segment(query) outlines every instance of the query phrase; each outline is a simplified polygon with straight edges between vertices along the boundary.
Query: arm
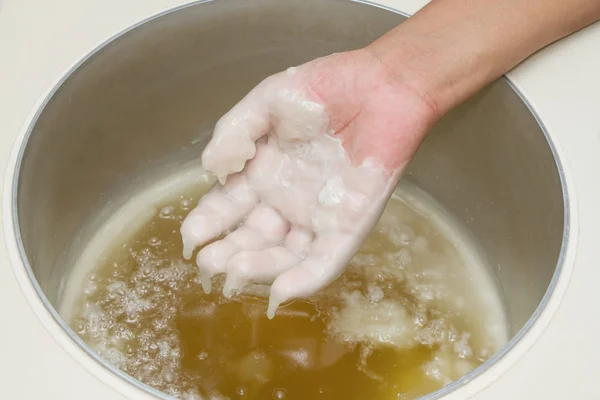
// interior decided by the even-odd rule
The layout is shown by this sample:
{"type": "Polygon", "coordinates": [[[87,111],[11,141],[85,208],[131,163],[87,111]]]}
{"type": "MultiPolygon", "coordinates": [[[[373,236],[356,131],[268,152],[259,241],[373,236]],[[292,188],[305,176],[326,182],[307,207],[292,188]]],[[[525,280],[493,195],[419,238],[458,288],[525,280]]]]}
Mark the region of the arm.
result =
{"type": "Polygon", "coordinates": [[[380,38],[367,48],[385,65],[396,79],[409,86],[428,102],[437,118],[464,101],[486,85],[511,69],[526,58],[547,45],[587,26],[600,19],[600,0],[433,0],[411,18],[380,38]]]}

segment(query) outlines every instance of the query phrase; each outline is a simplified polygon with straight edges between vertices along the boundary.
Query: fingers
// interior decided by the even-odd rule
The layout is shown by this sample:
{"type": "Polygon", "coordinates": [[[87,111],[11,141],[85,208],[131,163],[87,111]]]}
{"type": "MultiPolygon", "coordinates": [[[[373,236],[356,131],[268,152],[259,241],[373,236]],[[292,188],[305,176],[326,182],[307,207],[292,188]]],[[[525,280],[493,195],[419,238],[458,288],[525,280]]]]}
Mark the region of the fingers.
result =
{"type": "Polygon", "coordinates": [[[303,228],[297,227],[293,227],[290,231],[285,237],[283,245],[299,258],[303,260],[307,256],[314,238],[314,233],[303,228]]]}
{"type": "Polygon", "coordinates": [[[273,318],[279,305],[291,299],[309,297],[331,283],[341,275],[352,257],[360,245],[360,239],[351,235],[336,233],[319,236],[313,241],[308,257],[297,265],[284,272],[276,278],[271,287],[269,303],[267,314],[268,318],[273,318]]]}
{"type": "Polygon", "coordinates": [[[204,291],[208,294],[212,289],[211,278],[216,274],[227,271],[227,264],[234,255],[243,251],[253,251],[266,249],[277,245],[285,236],[289,230],[289,223],[282,218],[277,211],[268,205],[258,204],[249,214],[243,225],[223,239],[210,244],[199,252],[196,260],[200,271],[200,276],[204,291]]]}
{"type": "Polygon", "coordinates": [[[297,227],[293,227],[287,234],[283,241],[283,246],[279,246],[260,251],[243,251],[233,256],[229,261],[227,267],[227,276],[223,291],[224,295],[228,297],[241,288],[251,283],[266,284],[270,284],[279,275],[288,269],[301,262],[307,255],[311,245],[314,235],[310,231],[297,227]]]}
{"type": "Polygon", "coordinates": [[[238,103],[217,122],[213,135],[202,155],[202,165],[204,169],[215,174],[221,183],[224,183],[228,175],[239,172],[244,168],[246,161],[254,157],[256,150],[256,141],[266,134],[271,124],[269,101],[269,88],[275,84],[277,77],[273,76],[264,80],[253,89],[238,103]]]}
{"type": "Polygon", "coordinates": [[[250,188],[244,175],[235,175],[223,186],[218,184],[207,194],[201,198],[197,207],[190,212],[183,222],[180,230],[182,237],[184,258],[189,259],[196,248],[219,236],[239,223],[258,202],[258,197],[254,190],[250,188]]]}
{"type": "Polygon", "coordinates": [[[253,89],[237,104],[217,122],[213,135],[202,155],[203,168],[215,174],[221,183],[225,182],[228,175],[242,171],[247,161],[256,155],[256,141],[271,131],[277,136],[280,145],[283,149],[289,144],[296,145],[299,140],[308,141],[324,134],[329,124],[329,119],[322,104],[312,101],[307,94],[302,79],[294,78],[295,68],[273,75],[265,79],[253,89]]]}
{"type": "Polygon", "coordinates": [[[227,275],[223,290],[223,294],[228,298],[238,290],[251,283],[266,284],[270,283],[280,274],[295,265],[299,263],[301,259],[288,249],[281,246],[269,248],[261,251],[243,251],[233,256],[229,261],[227,267],[227,275]]]}

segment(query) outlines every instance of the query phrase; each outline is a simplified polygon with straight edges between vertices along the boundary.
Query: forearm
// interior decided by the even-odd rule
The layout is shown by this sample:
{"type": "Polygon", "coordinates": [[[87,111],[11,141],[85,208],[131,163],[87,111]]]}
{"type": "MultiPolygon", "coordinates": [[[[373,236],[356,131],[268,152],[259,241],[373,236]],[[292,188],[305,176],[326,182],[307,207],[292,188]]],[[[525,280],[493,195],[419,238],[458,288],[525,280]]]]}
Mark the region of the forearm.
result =
{"type": "Polygon", "coordinates": [[[368,47],[386,66],[394,76],[417,92],[430,104],[436,116],[440,117],[495,79],[507,72],[530,55],[549,44],[570,34],[600,19],[600,0],[434,0],[411,18],[380,38],[368,47]]]}

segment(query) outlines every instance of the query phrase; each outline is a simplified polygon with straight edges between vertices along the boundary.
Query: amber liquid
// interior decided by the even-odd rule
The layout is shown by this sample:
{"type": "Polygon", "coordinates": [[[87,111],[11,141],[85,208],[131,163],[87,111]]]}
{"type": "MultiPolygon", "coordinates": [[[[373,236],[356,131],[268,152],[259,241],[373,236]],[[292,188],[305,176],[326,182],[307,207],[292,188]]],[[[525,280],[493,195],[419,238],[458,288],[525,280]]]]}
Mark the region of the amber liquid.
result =
{"type": "Polygon", "coordinates": [[[147,223],[126,241],[113,246],[99,262],[89,277],[72,322],[73,329],[102,357],[140,381],[182,399],[412,399],[438,389],[479,365],[492,354],[500,343],[487,336],[477,316],[482,311],[470,306],[477,303],[477,291],[469,287],[464,261],[449,239],[440,233],[427,217],[398,196],[392,199],[382,219],[344,275],[323,292],[311,299],[294,301],[281,307],[272,321],[266,318],[267,302],[258,288],[251,288],[228,300],[220,294],[221,278],[215,278],[213,293],[204,295],[195,264],[183,260],[179,229],[182,221],[203,191],[194,193],[187,193],[167,204],[147,223]]]}

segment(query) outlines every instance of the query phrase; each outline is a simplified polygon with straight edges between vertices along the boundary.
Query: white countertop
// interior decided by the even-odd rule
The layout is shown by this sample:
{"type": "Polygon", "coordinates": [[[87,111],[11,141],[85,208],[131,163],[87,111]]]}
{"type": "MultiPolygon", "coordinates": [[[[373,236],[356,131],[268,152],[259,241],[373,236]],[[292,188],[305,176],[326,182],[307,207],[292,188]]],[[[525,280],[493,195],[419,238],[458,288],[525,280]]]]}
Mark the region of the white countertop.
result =
{"type": "MultiPolygon", "coordinates": [[[[600,399],[600,388],[597,384],[600,356],[600,271],[598,264],[600,252],[600,190],[597,177],[600,171],[600,42],[599,23],[546,49],[513,71],[510,76],[534,107],[564,157],[574,182],[579,219],[579,235],[574,272],[566,295],[548,328],[527,354],[493,384],[476,396],[476,400],[567,399],[600,399]]],[[[35,102],[73,63],[111,35],[152,14],[185,2],[181,0],[0,0],[0,165],[4,168],[13,141],[35,102]]],[[[0,332],[0,397],[13,400],[27,399],[76,400],[115,400],[124,398],[95,378],[63,351],[44,329],[28,306],[11,271],[4,246],[0,246],[0,310],[4,324],[0,332]]],[[[425,2],[417,0],[380,0],[384,4],[412,13],[425,2]]]]}

